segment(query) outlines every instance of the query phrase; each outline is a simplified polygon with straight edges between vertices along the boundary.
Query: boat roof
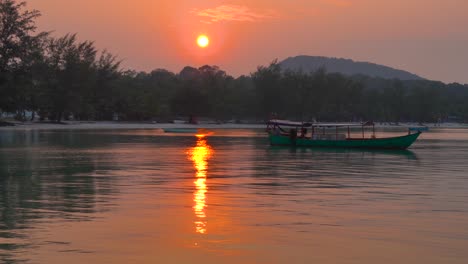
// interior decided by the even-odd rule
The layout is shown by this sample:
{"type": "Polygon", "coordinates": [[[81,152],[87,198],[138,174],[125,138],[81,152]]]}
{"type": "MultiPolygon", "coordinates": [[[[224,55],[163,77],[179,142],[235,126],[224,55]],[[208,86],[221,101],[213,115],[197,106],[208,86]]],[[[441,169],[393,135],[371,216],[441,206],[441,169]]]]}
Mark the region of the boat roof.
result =
{"type": "Polygon", "coordinates": [[[296,127],[300,126],[305,127],[309,127],[313,124],[309,122],[298,122],[286,120],[272,119],[267,122],[267,124],[271,125],[286,126],[291,126],[296,127]]]}
{"type": "Polygon", "coordinates": [[[370,121],[362,123],[332,123],[302,122],[298,122],[286,120],[272,119],[267,122],[268,125],[288,126],[297,127],[322,127],[326,128],[335,127],[357,127],[368,126],[372,126],[375,124],[374,123],[370,121]]]}

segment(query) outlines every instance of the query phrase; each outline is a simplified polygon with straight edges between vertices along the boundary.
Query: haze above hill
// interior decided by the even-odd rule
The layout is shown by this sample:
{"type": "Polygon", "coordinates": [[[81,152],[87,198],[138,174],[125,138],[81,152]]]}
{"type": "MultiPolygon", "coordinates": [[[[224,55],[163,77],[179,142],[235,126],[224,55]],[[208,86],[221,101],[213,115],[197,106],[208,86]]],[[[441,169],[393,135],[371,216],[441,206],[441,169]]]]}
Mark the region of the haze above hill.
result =
{"type": "Polygon", "coordinates": [[[415,74],[402,70],[392,68],[387,66],[366,62],[359,62],[348,59],[317,56],[298,56],[294,57],[290,57],[280,62],[281,68],[284,70],[288,70],[308,72],[312,72],[322,67],[324,67],[327,72],[334,73],[341,73],[348,76],[357,75],[365,75],[375,77],[379,77],[387,79],[414,80],[423,80],[423,78],[415,74]]]}

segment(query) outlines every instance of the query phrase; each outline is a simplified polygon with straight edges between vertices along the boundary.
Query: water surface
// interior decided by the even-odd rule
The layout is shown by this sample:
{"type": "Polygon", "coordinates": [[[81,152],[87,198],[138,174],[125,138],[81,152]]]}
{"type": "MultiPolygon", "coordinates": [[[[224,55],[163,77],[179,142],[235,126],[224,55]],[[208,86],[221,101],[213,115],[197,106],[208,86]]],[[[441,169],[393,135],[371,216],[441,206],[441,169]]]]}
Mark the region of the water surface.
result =
{"type": "MultiPolygon", "coordinates": [[[[283,263],[467,263],[468,254],[468,129],[433,129],[424,135],[407,151],[379,151],[324,149],[298,149],[269,147],[263,131],[242,129],[216,130],[209,136],[166,134],[157,129],[140,130],[46,130],[0,131],[0,262],[11,263],[283,263]]],[[[396,135],[402,131],[379,131],[379,136],[396,135]]]]}

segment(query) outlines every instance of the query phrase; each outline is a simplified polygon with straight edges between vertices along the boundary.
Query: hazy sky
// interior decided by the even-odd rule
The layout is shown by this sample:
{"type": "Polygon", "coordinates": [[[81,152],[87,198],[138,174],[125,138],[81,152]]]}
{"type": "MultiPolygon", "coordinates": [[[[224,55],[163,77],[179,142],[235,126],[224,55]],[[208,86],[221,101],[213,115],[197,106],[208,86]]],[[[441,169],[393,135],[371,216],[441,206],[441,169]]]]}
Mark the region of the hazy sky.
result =
{"type": "Polygon", "coordinates": [[[280,60],[297,55],[311,55],[340,57],[372,62],[410,71],[425,78],[450,82],[468,83],[468,0],[296,0],[218,1],[200,0],[196,1],[178,0],[28,0],[28,7],[40,10],[43,15],[39,20],[41,30],[54,30],[54,35],[60,36],[69,32],[78,33],[80,40],[94,40],[99,49],[107,49],[124,60],[124,67],[148,71],[159,67],[178,72],[185,66],[217,65],[232,75],[248,74],[254,71],[258,65],[266,65],[276,58],[280,60]],[[201,33],[209,36],[211,43],[205,50],[196,46],[196,37],[201,33]]]}

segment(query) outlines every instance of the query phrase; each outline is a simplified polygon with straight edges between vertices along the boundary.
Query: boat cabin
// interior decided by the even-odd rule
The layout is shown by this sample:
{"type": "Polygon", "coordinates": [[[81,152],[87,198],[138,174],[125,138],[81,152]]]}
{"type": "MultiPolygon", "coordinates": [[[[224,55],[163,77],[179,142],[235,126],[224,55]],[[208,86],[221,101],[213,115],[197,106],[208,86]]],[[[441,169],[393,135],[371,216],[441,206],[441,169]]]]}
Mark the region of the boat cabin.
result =
{"type": "Polygon", "coordinates": [[[267,132],[279,135],[302,138],[316,140],[350,140],[357,139],[361,140],[366,138],[366,128],[371,128],[372,133],[369,138],[374,139],[376,138],[375,131],[375,124],[372,122],[367,122],[359,124],[347,123],[322,123],[300,122],[296,122],[285,120],[273,119],[275,120],[269,120],[267,124],[267,132]],[[351,128],[361,128],[361,133],[362,137],[354,138],[351,137],[351,128]]]}

